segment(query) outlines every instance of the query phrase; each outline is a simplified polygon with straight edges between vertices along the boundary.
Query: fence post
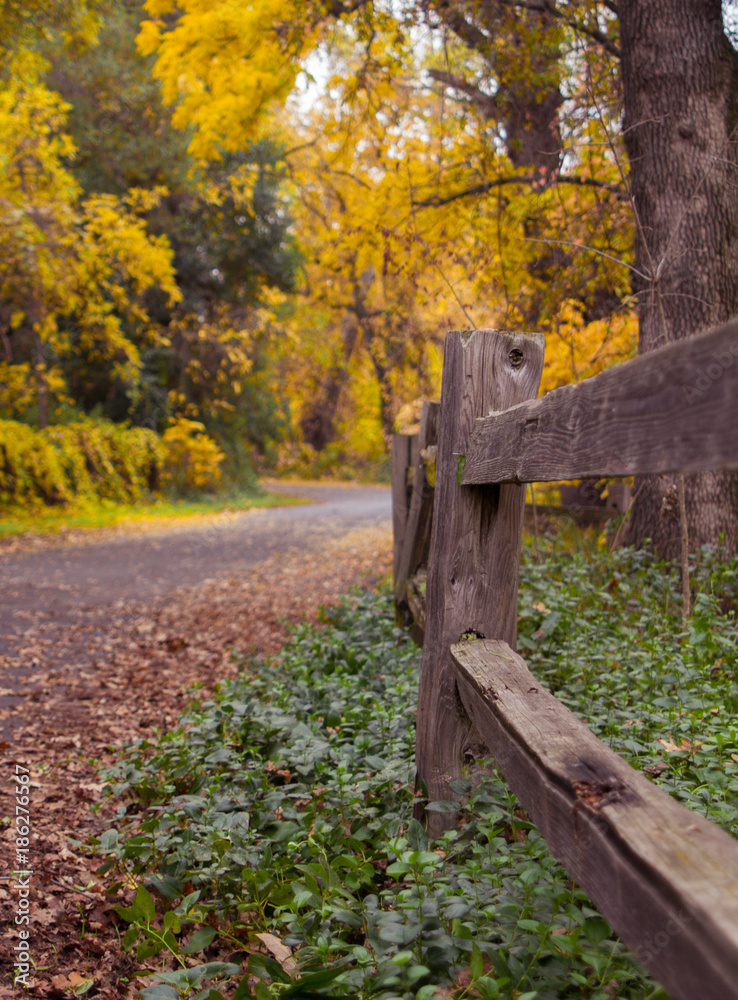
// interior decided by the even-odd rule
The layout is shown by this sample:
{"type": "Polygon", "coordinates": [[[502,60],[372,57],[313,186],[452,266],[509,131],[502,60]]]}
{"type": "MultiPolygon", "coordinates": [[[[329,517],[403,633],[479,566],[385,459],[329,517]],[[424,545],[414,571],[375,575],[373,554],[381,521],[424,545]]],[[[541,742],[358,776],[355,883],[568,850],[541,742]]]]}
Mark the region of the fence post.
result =
{"type": "MultiPolygon", "coordinates": [[[[501,639],[515,649],[516,635],[518,573],[525,491],[519,485],[459,486],[466,448],[476,419],[536,396],[543,367],[544,340],[541,335],[482,330],[472,332],[450,331],[445,343],[433,520],[426,600],[426,622],[418,701],[416,751],[418,782],[430,801],[454,798],[448,783],[461,774],[466,759],[471,759],[480,747],[459,699],[450,648],[464,633],[473,632],[490,639],[501,639]]],[[[452,814],[427,813],[428,830],[435,834],[455,822],[452,814]]]]}
{"type": "Polygon", "coordinates": [[[427,563],[429,552],[434,490],[429,484],[422,452],[437,443],[438,423],[440,407],[438,403],[425,401],[422,408],[420,429],[416,446],[411,457],[414,464],[411,500],[403,541],[403,545],[396,570],[394,587],[395,601],[398,606],[405,604],[407,583],[421,565],[427,563]]]}
{"type": "Polygon", "coordinates": [[[392,438],[391,453],[391,474],[393,517],[393,536],[394,540],[393,559],[393,579],[396,580],[404,541],[409,509],[409,501],[407,481],[407,472],[411,459],[411,435],[405,434],[394,434],[392,438]]]}

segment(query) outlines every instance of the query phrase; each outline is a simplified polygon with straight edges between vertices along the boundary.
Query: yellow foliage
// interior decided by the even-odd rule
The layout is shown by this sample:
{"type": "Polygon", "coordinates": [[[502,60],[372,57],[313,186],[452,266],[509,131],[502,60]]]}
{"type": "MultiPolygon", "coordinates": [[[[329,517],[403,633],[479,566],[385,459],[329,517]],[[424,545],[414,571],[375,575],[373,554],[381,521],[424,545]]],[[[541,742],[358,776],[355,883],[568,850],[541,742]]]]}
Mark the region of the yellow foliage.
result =
{"type": "Polygon", "coordinates": [[[66,503],[76,499],[107,499],[126,502],[141,499],[155,487],[161,471],[163,453],[158,436],[152,431],[141,428],[125,428],[110,422],[89,419],[39,430],[14,421],[0,419],[0,503],[22,505],[66,503]]]}
{"type": "Polygon", "coordinates": [[[80,189],[64,163],[75,153],[70,140],[62,131],[68,106],[42,84],[26,85],[16,78],[0,88],[0,268],[0,296],[12,336],[4,338],[6,389],[0,400],[0,413],[19,414],[28,408],[29,391],[59,400],[65,397],[56,360],[83,349],[95,359],[108,359],[115,373],[129,386],[135,385],[140,365],[138,344],[155,336],[142,300],[146,291],[160,287],[172,302],[179,298],[167,240],[148,235],[145,221],[136,214],[152,205],[152,193],[131,192],[128,202],[108,196],[95,196],[82,201],[80,189]],[[33,390],[18,386],[22,376],[30,374],[29,365],[34,369],[33,390]],[[11,385],[21,390],[14,397],[11,385]]]}
{"type": "Polygon", "coordinates": [[[304,4],[290,0],[255,0],[248,4],[235,3],[231,0],[148,0],[145,6],[153,19],[142,24],[138,42],[142,54],[159,53],[157,71],[162,81],[164,102],[177,105],[173,115],[174,125],[195,128],[190,150],[193,156],[203,159],[219,159],[219,149],[235,151],[259,137],[265,111],[291,92],[300,69],[293,50],[308,51],[315,34],[305,16],[304,4]],[[170,31],[171,16],[176,11],[182,15],[170,31]]]}
{"type": "Polygon", "coordinates": [[[192,490],[215,490],[222,478],[222,466],[225,456],[214,440],[206,434],[204,425],[199,422],[180,417],[173,421],[163,435],[162,441],[163,451],[163,464],[162,485],[170,492],[181,493],[192,490]]]}

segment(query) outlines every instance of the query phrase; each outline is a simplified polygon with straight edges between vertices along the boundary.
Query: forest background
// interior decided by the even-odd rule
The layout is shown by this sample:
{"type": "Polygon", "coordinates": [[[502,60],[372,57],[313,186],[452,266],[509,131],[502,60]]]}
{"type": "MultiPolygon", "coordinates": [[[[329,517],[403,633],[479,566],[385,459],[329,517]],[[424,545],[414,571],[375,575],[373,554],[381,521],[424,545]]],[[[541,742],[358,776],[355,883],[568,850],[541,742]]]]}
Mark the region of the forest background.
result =
{"type": "Polygon", "coordinates": [[[78,492],[100,490],[115,465],[119,491],[134,497],[162,487],[181,491],[253,483],[253,468],[381,474],[392,430],[412,430],[420,399],[439,395],[443,337],[451,328],[520,328],[544,332],[548,344],[541,392],[591,375],[634,354],[638,347],[636,231],[622,131],[623,99],[616,7],[588,0],[559,3],[335,3],[216,0],[54,0],[50,3],[3,3],[4,32],[0,99],[0,433],[0,503],[63,502],[78,492]]]}

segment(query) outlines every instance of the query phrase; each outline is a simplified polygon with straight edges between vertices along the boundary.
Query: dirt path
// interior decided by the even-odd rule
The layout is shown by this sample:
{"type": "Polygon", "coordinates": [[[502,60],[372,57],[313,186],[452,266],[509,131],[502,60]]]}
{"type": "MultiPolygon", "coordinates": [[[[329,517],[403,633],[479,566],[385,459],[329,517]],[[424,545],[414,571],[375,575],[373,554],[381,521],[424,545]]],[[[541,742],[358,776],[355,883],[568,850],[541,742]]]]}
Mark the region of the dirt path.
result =
{"type": "Polygon", "coordinates": [[[358,527],[388,525],[390,501],[388,488],[347,485],[305,484],[274,484],[274,490],[314,500],[313,504],[246,511],[135,525],[135,530],[112,529],[37,539],[8,540],[0,550],[0,739],[12,740],[15,726],[27,713],[24,707],[30,695],[44,701],[38,682],[40,664],[51,670],[56,689],[92,659],[104,654],[112,630],[140,622],[147,607],[157,607],[177,590],[242,578],[268,557],[278,557],[298,551],[318,553],[333,540],[358,527]]]}
{"type": "Polygon", "coordinates": [[[142,538],[115,538],[6,554],[6,580],[14,581],[14,615],[3,600],[5,650],[0,683],[13,703],[3,709],[13,737],[0,742],[0,988],[0,998],[30,995],[13,984],[14,947],[19,939],[14,921],[21,905],[18,883],[8,876],[17,867],[14,778],[16,763],[30,770],[31,861],[29,947],[35,966],[31,997],[72,997],[81,984],[95,980],[85,995],[110,1000],[138,995],[129,978],[136,964],[119,950],[117,920],[111,908],[122,900],[108,898],[94,872],[100,861],[85,848],[85,841],[108,826],[97,770],[125,743],[174,723],[193,697],[208,695],[217,681],[236,672],[232,651],[274,653],[283,645],[284,622],[313,617],[319,605],[334,602],[354,584],[369,585],[391,569],[388,492],[321,486],[323,504],[256,512],[197,527],[197,532],[154,532],[155,545],[142,538]],[[45,588],[32,577],[30,555],[50,570],[45,588]],[[110,562],[118,552],[132,571],[115,578],[110,562]],[[57,602],[25,607],[30,592],[51,597],[57,602]],[[176,575],[163,564],[180,557],[180,587],[175,590],[176,575]],[[152,589],[125,590],[132,579],[152,589]],[[144,573],[130,550],[151,569],[144,573]],[[198,575],[194,583],[182,567],[198,575]]]}

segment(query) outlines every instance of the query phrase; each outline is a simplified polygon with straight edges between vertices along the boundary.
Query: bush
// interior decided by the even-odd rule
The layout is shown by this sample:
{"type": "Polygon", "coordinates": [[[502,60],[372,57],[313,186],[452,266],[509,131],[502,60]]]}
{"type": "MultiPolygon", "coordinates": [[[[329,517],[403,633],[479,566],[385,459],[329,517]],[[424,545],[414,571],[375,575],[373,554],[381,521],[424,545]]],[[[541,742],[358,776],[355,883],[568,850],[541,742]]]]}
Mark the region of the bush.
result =
{"type": "Polygon", "coordinates": [[[212,438],[206,434],[204,424],[181,417],[174,420],[164,434],[162,440],[164,452],[162,484],[169,493],[182,494],[204,490],[214,491],[222,480],[222,467],[225,455],[212,438]]]}
{"type": "Polygon", "coordinates": [[[100,501],[107,500],[122,503],[137,502],[160,490],[177,495],[200,491],[214,491],[221,483],[224,454],[199,422],[178,418],[161,437],[152,430],[121,425],[101,418],[83,418],[64,425],[56,425],[40,430],[15,421],[0,419],[0,504],[18,507],[65,504],[78,500],[100,501]]]}
{"type": "Polygon", "coordinates": [[[163,463],[163,451],[160,438],[151,430],[121,426],[108,421],[88,418],[71,423],[38,430],[15,421],[0,420],[0,503],[31,507],[37,504],[64,504],[76,499],[108,499],[123,502],[137,501],[158,487],[163,463]]]}

